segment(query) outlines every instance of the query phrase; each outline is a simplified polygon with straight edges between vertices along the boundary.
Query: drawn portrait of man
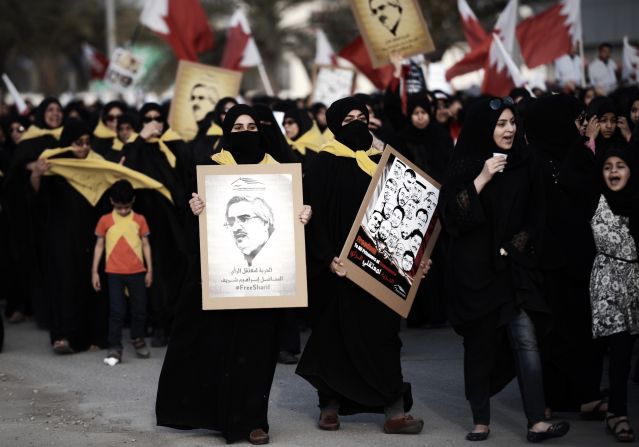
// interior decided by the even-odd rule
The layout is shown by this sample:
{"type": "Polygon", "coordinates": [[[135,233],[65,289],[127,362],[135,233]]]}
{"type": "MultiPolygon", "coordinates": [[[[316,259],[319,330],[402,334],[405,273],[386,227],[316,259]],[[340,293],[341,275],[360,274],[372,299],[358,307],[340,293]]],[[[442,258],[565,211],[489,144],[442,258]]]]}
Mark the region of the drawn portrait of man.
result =
{"type": "Polygon", "coordinates": [[[219,94],[215,88],[215,87],[201,83],[196,83],[191,89],[189,98],[189,102],[195,121],[199,122],[205,118],[207,114],[213,111],[219,98],[219,94]]]}
{"type": "Polygon", "coordinates": [[[371,236],[374,236],[377,232],[384,218],[382,214],[379,210],[375,210],[370,217],[367,224],[367,228],[371,236]]]}
{"type": "Polygon", "coordinates": [[[397,30],[403,14],[403,9],[400,0],[368,0],[369,8],[372,15],[376,17],[379,22],[394,36],[396,36],[397,30]]]}
{"type": "Polygon", "coordinates": [[[226,208],[225,221],[224,225],[231,234],[236,246],[243,255],[248,265],[251,266],[256,257],[269,240],[275,229],[274,224],[274,217],[272,209],[262,198],[256,197],[238,195],[231,198],[228,202],[226,208]]]}

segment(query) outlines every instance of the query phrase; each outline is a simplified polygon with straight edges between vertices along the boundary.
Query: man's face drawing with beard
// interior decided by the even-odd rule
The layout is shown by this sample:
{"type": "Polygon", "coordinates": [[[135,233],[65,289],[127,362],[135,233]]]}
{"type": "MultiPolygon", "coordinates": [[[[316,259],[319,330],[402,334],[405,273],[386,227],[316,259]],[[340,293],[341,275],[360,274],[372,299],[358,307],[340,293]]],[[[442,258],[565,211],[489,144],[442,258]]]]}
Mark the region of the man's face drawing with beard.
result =
{"type": "Polygon", "coordinates": [[[400,22],[403,11],[400,0],[369,0],[369,7],[371,14],[377,18],[379,22],[395,36],[400,22]]]}
{"type": "Polygon", "coordinates": [[[367,227],[369,231],[373,234],[375,234],[378,230],[383,220],[383,216],[381,212],[376,210],[377,211],[374,211],[369,220],[367,224],[367,227]]]}
{"type": "Polygon", "coordinates": [[[192,88],[189,100],[195,121],[199,122],[204,119],[206,115],[214,110],[218,97],[217,91],[213,87],[202,84],[197,84],[192,88]]]}
{"type": "Polygon", "coordinates": [[[228,202],[225,227],[231,231],[234,241],[237,247],[242,253],[250,266],[254,258],[259,252],[269,239],[274,230],[273,225],[273,217],[271,209],[262,199],[258,198],[234,197],[228,202]]]}

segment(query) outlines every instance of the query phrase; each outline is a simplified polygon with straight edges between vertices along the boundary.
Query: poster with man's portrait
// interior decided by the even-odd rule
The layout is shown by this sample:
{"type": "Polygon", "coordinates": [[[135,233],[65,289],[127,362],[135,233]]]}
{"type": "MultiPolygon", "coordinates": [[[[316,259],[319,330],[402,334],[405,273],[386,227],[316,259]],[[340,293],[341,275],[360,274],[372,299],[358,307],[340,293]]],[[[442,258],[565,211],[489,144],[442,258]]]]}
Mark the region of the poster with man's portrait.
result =
{"type": "Polygon", "coordinates": [[[406,58],[415,55],[434,51],[435,47],[427,25],[417,0],[349,0],[352,9],[374,67],[377,68],[388,63],[390,53],[399,52],[406,58]]]}
{"type": "Polygon", "coordinates": [[[297,307],[307,307],[304,229],[298,217],[303,208],[300,164],[268,165],[197,166],[198,192],[206,206],[200,217],[200,238],[203,306],[203,310],[297,307]]]}
{"type": "Polygon", "coordinates": [[[169,125],[186,140],[192,140],[197,133],[198,127],[197,123],[205,118],[208,113],[213,111],[218,100],[227,96],[234,97],[238,95],[242,77],[242,72],[229,70],[197,63],[181,60],[179,62],[169,116],[169,125]]]}
{"type": "Polygon", "coordinates": [[[429,258],[441,229],[436,209],[441,185],[392,148],[388,147],[382,156],[348,238],[340,255],[340,259],[344,264],[347,272],[346,276],[402,316],[407,317],[422,278],[421,260],[429,258]]]}
{"type": "Polygon", "coordinates": [[[309,104],[321,102],[328,107],[336,100],[353,95],[356,73],[354,69],[324,65],[315,65],[313,71],[313,90],[309,104]]]}

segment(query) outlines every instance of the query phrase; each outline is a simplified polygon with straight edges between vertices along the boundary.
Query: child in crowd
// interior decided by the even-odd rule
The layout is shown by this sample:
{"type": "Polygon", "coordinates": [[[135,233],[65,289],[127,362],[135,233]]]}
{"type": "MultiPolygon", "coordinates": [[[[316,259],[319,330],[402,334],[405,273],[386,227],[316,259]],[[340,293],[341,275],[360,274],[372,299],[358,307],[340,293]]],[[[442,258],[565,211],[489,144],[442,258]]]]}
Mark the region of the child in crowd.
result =
{"type": "Polygon", "coordinates": [[[119,180],[110,189],[110,200],[114,211],[101,217],[95,231],[97,239],[94,251],[92,270],[92,284],[96,291],[102,290],[98,269],[104,250],[106,240],[106,262],[105,271],[107,275],[109,299],[110,303],[108,334],[109,351],[104,362],[112,366],[120,362],[122,358],[122,328],[126,313],[125,288],[128,289],[131,306],[131,340],[137,356],[141,358],[147,358],[151,355],[144,339],[144,330],[147,302],[145,287],[150,287],[153,279],[152,272],[151,247],[149,241],[149,228],[144,216],[134,213],[132,209],[135,199],[135,194],[131,183],[126,180],[119,180]]]}

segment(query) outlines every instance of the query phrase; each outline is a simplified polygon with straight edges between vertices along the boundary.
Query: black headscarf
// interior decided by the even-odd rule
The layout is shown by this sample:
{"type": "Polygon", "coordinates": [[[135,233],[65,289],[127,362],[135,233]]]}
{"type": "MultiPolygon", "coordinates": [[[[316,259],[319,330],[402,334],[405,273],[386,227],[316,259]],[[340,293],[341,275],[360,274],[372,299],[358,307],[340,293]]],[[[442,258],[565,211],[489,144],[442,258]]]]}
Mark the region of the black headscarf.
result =
{"type": "Polygon", "coordinates": [[[327,125],[323,124],[320,123],[317,117],[319,113],[322,109],[326,110],[327,108],[325,104],[320,102],[318,102],[311,105],[310,110],[321,132],[325,132],[324,131],[327,127],[327,125]]]}
{"type": "Polygon", "coordinates": [[[34,124],[38,127],[44,129],[51,129],[46,123],[44,118],[45,112],[49,105],[53,103],[58,104],[62,111],[62,106],[58,99],[53,97],[48,97],[41,102],[36,110],[34,124]]]}
{"type": "MultiPolygon", "coordinates": [[[[618,127],[610,138],[605,138],[600,131],[595,141],[595,151],[596,158],[600,161],[611,148],[623,147],[626,143],[618,127]]],[[[618,110],[613,100],[607,97],[597,97],[591,101],[587,109],[587,114],[588,118],[595,116],[600,119],[607,113],[612,113],[616,116],[618,116],[618,110]]]]}
{"type": "Polygon", "coordinates": [[[135,130],[133,131],[139,132],[140,128],[140,121],[136,115],[136,114],[130,112],[126,112],[122,114],[118,121],[118,127],[122,124],[129,124],[135,130]]]}
{"type": "Polygon", "coordinates": [[[633,165],[634,167],[632,153],[627,149],[615,147],[607,151],[599,166],[599,172],[602,185],[603,194],[612,212],[617,215],[629,217],[629,230],[635,242],[639,249],[639,180],[636,175],[633,175],[632,169],[633,165]],[[622,190],[614,192],[608,188],[603,179],[603,168],[605,161],[611,157],[617,157],[623,160],[630,170],[630,176],[626,185],[622,190]]]}
{"type": "Polygon", "coordinates": [[[255,104],[252,108],[259,120],[257,124],[264,139],[267,152],[275,158],[279,163],[290,163],[297,162],[295,155],[290,147],[275,118],[272,110],[266,104],[255,104]]]}
{"type": "Polygon", "coordinates": [[[330,130],[335,135],[335,139],[353,150],[365,150],[369,149],[372,143],[372,136],[369,131],[367,126],[369,114],[366,105],[361,101],[353,97],[347,97],[336,101],[329,107],[326,113],[327,123],[330,130]],[[342,122],[351,110],[360,110],[366,117],[366,123],[356,120],[342,127],[342,122]]]}
{"type": "Polygon", "coordinates": [[[422,94],[409,95],[407,102],[407,124],[401,133],[402,139],[414,142],[421,142],[431,134],[434,127],[432,124],[434,119],[432,111],[432,104],[426,96],[422,94]],[[411,117],[417,107],[421,107],[429,115],[430,121],[426,128],[422,129],[418,129],[412,124],[411,117]]]}
{"type": "Polygon", "coordinates": [[[110,111],[114,108],[118,108],[123,114],[127,112],[128,108],[124,102],[118,100],[114,100],[107,103],[103,108],[101,114],[101,118],[102,122],[106,125],[106,118],[110,111]]]}
{"type": "Polygon", "coordinates": [[[539,150],[545,153],[552,159],[563,160],[570,147],[581,136],[575,124],[575,120],[583,109],[582,103],[572,95],[559,94],[544,97],[534,100],[527,105],[525,120],[526,136],[529,142],[539,150]]]}
{"type": "Polygon", "coordinates": [[[261,135],[258,116],[250,106],[242,104],[237,104],[228,110],[224,122],[222,123],[223,135],[221,142],[222,148],[230,152],[235,160],[239,164],[256,164],[263,160],[265,154],[264,143],[261,135]],[[251,117],[258,126],[258,132],[243,131],[241,132],[232,132],[233,127],[237,119],[240,115],[247,115],[251,117]]]}
{"type": "Polygon", "coordinates": [[[224,110],[225,106],[229,103],[234,103],[236,106],[238,103],[236,99],[232,97],[222,97],[217,103],[215,107],[213,112],[214,114],[213,121],[220,126],[222,126],[222,122],[221,115],[224,114],[224,110]]]}
{"type": "Polygon", "coordinates": [[[301,137],[312,128],[313,122],[306,111],[298,108],[292,108],[286,111],[283,119],[286,120],[287,118],[295,121],[298,126],[299,130],[298,134],[291,140],[295,141],[301,137]]]}
{"type": "Polygon", "coordinates": [[[139,113],[140,119],[143,120],[145,115],[150,111],[156,111],[160,114],[162,122],[166,122],[166,116],[163,107],[159,104],[154,102],[150,102],[145,104],[140,108],[139,113]]]}
{"type": "Polygon", "coordinates": [[[67,147],[84,135],[91,135],[91,131],[89,127],[85,121],[74,118],[69,118],[65,123],[60,139],[60,147],[67,147]]]}

